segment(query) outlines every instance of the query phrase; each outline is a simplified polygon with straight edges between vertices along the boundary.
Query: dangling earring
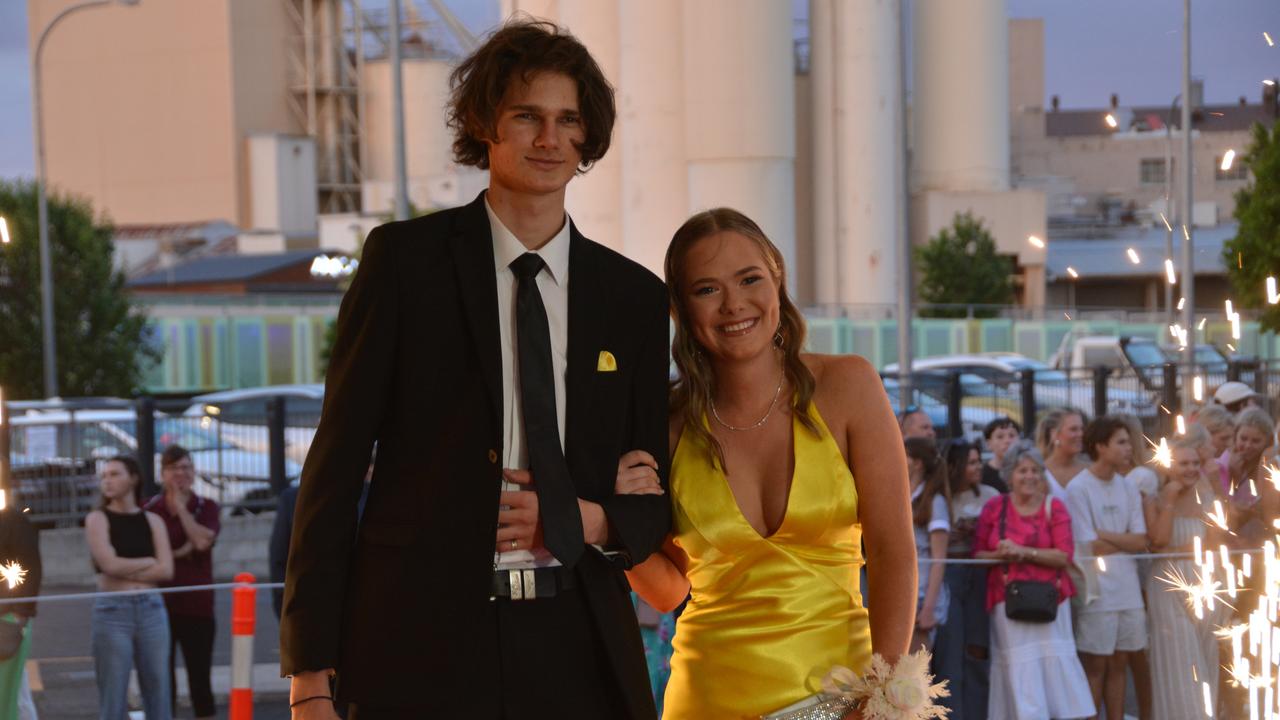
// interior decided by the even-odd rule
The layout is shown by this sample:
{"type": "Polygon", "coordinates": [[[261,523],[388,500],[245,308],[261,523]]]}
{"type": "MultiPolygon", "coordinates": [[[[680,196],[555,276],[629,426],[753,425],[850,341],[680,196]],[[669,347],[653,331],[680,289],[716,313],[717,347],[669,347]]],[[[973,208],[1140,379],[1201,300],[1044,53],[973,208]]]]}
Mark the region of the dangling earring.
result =
{"type": "Polygon", "coordinates": [[[775,332],[773,339],[775,347],[782,349],[785,343],[785,338],[782,332],[782,326],[780,322],[778,328],[775,332]]]}

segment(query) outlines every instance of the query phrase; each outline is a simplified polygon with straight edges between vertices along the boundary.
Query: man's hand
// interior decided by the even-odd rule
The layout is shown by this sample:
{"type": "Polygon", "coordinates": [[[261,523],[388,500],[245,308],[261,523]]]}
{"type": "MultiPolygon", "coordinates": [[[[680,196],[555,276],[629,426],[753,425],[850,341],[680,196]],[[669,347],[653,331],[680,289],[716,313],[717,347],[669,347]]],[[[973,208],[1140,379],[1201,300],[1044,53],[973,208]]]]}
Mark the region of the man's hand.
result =
{"type": "Polygon", "coordinates": [[[529,550],[543,546],[543,538],[537,493],[532,491],[533,481],[531,473],[526,470],[504,469],[503,474],[505,480],[529,489],[516,491],[503,491],[500,495],[500,505],[510,508],[499,511],[495,548],[499,552],[510,552],[516,550],[529,550]]]}
{"type": "Polygon", "coordinates": [[[179,518],[186,509],[185,506],[181,501],[178,493],[170,483],[166,483],[163,490],[164,500],[169,513],[179,518]]]}
{"type": "MultiPolygon", "coordinates": [[[[299,673],[291,677],[290,704],[295,703],[310,697],[322,697],[331,696],[329,679],[330,671],[324,670],[299,673]]],[[[316,699],[293,706],[291,712],[292,720],[339,720],[332,699],[316,699]]]]}
{"type": "Polygon", "coordinates": [[[618,473],[615,485],[615,494],[621,495],[632,494],[649,494],[660,495],[665,494],[660,484],[657,472],[657,463],[652,455],[642,450],[634,450],[625,454],[620,458],[618,466],[618,473]]]}

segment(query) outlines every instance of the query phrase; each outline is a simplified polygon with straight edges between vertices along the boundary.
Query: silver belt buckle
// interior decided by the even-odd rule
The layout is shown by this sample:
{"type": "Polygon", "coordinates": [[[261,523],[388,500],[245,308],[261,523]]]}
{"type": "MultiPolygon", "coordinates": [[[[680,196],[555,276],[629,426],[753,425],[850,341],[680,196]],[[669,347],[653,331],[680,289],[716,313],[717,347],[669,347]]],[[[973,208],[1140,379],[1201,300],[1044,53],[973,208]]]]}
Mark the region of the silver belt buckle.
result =
{"type": "Polygon", "coordinates": [[[535,570],[527,569],[522,571],[523,576],[524,594],[526,600],[533,600],[537,598],[535,570]]]}
{"type": "Polygon", "coordinates": [[[515,601],[524,599],[522,579],[522,572],[519,570],[509,570],[510,600],[515,601]]]}

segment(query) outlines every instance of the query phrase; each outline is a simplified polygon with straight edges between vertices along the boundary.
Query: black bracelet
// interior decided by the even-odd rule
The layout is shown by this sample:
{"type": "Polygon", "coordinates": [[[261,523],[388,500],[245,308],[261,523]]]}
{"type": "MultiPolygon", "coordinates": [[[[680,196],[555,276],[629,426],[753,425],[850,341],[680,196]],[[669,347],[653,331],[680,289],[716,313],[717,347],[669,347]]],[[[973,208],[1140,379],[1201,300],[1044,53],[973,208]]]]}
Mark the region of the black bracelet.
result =
{"type": "Polygon", "coordinates": [[[332,697],[327,695],[317,695],[309,697],[290,703],[289,707],[292,709],[304,703],[319,699],[332,700],[332,697]]]}

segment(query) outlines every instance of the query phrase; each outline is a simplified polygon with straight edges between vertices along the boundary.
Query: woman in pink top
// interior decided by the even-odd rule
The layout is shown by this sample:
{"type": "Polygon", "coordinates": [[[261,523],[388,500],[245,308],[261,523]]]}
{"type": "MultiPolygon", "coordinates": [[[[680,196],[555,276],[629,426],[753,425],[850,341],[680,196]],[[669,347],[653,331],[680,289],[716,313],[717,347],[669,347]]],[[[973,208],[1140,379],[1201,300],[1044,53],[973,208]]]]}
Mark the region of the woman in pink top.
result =
{"type": "Polygon", "coordinates": [[[991,666],[989,719],[1041,720],[1091,717],[1095,712],[1087,679],[1077,657],[1068,600],[1076,591],[1065,570],[1071,561],[1074,550],[1069,512],[1061,500],[1049,497],[1042,456],[1029,442],[1021,442],[1006,451],[1002,473],[1012,491],[985,504],[974,534],[974,557],[1000,562],[988,572],[987,608],[991,613],[991,666]],[[1005,610],[1006,582],[1019,580],[1046,581],[1059,586],[1059,604],[1055,619],[1047,624],[1008,619],[1005,610]]]}

